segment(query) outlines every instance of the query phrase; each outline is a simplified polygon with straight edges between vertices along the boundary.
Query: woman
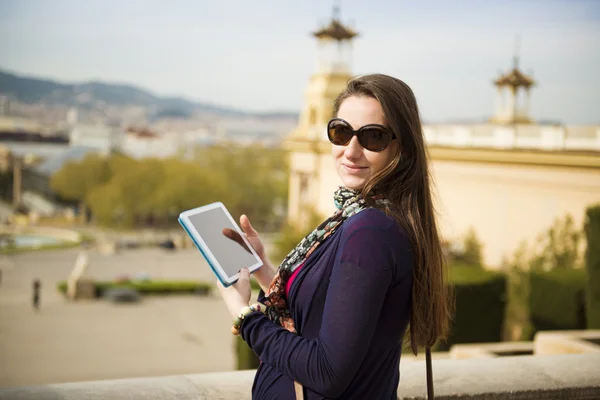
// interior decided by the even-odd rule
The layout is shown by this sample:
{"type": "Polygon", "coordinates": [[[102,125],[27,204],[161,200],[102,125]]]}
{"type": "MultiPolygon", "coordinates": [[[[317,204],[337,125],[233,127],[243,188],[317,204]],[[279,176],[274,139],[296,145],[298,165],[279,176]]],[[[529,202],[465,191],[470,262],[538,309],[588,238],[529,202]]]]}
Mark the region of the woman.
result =
{"type": "Polygon", "coordinates": [[[334,118],[327,124],[334,164],[343,184],[333,197],[338,211],[311,233],[287,256],[276,273],[265,256],[262,243],[246,216],[240,219],[242,229],[263,260],[264,266],[254,274],[262,289],[258,304],[248,307],[250,292],[248,270],[243,270],[236,285],[220,290],[234,321],[233,334],[240,334],[261,360],[252,389],[254,399],[286,399],[303,397],[309,399],[341,398],[346,399],[396,399],[399,380],[399,364],[405,331],[410,324],[410,345],[415,355],[419,348],[431,346],[447,333],[450,312],[441,245],[433,208],[426,153],[418,108],[412,91],[404,82],[388,76],[376,74],[353,78],[334,103],[334,118]]]}

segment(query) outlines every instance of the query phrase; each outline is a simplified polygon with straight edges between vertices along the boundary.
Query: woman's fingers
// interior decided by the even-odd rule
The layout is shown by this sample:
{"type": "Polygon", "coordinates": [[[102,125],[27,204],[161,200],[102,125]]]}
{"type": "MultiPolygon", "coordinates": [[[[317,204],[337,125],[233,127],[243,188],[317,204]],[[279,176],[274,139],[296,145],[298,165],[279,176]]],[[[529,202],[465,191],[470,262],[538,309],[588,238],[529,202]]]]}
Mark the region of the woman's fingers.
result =
{"type": "Polygon", "coordinates": [[[242,238],[239,232],[229,228],[223,228],[222,230],[222,234],[228,238],[236,242],[240,245],[247,251],[251,253],[250,249],[247,246],[245,242],[242,238]]]}
{"type": "Polygon", "coordinates": [[[244,214],[240,217],[240,224],[243,231],[249,236],[258,236],[258,232],[253,228],[250,222],[248,217],[244,214]]]}

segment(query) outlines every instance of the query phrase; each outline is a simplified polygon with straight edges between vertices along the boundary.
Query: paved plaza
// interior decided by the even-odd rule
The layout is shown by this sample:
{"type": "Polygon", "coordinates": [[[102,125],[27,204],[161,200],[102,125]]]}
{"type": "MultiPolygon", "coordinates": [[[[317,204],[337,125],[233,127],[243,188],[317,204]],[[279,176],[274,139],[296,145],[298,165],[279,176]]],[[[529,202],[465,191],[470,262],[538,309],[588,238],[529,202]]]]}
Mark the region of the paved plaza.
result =
{"type": "MultiPolygon", "coordinates": [[[[78,249],[33,252],[13,255],[0,255],[0,268],[2,275],[0,286],[0,387],[105,379],[112,379],[233,370],[235,365],[233,350],[233,337],[230,333],[231,320],[218,293],[208,296],[145,296],[139,304],[113,304],[104,300],[69,302],[56,290],[56,282],[66,279],[74,264],[78,249]],[[41,309],[37,314],[31,306],[32,282],[38,277],[42,284],[41,309]]],[[[99,280],[109,280],[120,274],[134,274],[147,271],[154,279],[189,279],[215,282],[215,278],[196,249],[188,249],[171,252],[156,248],[124,250],[114,255],[102,255],[96,252],[89,252],[90,265],[86,275],[99,280]]]]}

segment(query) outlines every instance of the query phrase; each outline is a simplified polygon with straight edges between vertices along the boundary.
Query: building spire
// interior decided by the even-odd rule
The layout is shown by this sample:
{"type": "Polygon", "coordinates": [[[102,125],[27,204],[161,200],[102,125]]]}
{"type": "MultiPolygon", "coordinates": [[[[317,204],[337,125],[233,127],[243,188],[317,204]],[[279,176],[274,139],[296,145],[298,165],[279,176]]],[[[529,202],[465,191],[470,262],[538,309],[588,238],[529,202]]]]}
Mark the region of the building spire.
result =
{"type": "Polygon", "coordinates": [[[340,20],[340,9],[339,0],[335,1],[334,1],[332,17],[333,20],[340,20]]]}
{"type": "Polygon", "coordinates": [[[329,24],[323,27],[317,31],[313,32],[313,36],[317,37],[319,39],[323,39],[327,40],[332,39],[339,42],[344,41],[348,41],[358,35],[353,29],[342,24],[340,18],[340,11],[339,0],[335,0],[333,8],[332,18],[329,24]]]}
{"type": "Polygon", "coordinates": [[[520,41],[520,36],[517,34],[515,38],[515,44],[513,60],[513,65],[514,69],[518,69],[519,61],[520,41]]]}

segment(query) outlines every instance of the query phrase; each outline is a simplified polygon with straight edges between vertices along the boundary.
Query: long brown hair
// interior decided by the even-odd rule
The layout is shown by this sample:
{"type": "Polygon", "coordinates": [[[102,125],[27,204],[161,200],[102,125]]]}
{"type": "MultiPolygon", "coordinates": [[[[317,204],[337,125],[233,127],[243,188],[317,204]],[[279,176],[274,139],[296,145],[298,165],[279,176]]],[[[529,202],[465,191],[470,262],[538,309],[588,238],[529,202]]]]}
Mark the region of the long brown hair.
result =
{"type": "Polygon", "coordinates": [[[410,341],[412,350],[416,355],[419,348],[432,346],[440,339],[445,339],[448,332],[452,310],[452,292],[447,280],[447,267],[437,226],[432,198],[428,160],[417,102],[411,88],[401,80],[381,74],[374,74],[352,78],[345,89],[334,102],[334,116],[338,113],[340,107],[344,100],[350,97],[370,97],[378,100],[383,110],[388,128],[399,138],[398,152],[390,163],[372,177],[362,190],[363,195],[376,188],[377,192],[385,195],[391,205],[384,210],[394,217],[410,238],[415,264],[413,269],[412,304],[410,323],[410,341]]]}

